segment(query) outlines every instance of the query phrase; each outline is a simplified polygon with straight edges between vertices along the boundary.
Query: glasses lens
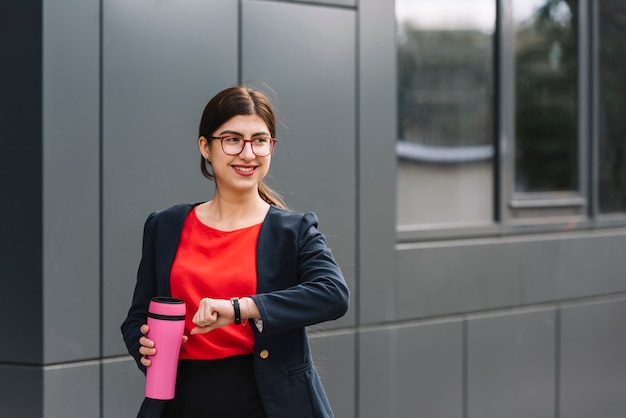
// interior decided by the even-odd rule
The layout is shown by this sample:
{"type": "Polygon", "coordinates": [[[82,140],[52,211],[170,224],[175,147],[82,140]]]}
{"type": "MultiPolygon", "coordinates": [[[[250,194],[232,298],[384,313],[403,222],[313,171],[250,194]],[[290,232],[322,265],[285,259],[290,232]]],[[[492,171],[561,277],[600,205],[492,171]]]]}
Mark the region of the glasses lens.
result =
{"type": "Polygon", "coordinates": [[[236,155],[240,153],[243,149],[245,143],[242,138],[236,137],[222,137],[221,140],[222,148],[225,153],[231,155],[236,155]]]}
{"type": "Polygon", "coordinates": [[[274,145],[272,138],[266,137],[257,137],[250,141],[247,141],[239,137],[234,136],[230,137],[222,137],[221,140],[222,148],[225,153],[229,155],[239,155],[244,149],[246,142],[250,142],[251,144],[253,153],[258,156],[261,157],[270,155],[273,151],[274,145]]]}
{"type": "Polygon", "coordinates": [[[264,137],[259,138],[255,138],[252,143],[252,148],[254,153],[258,156],[266,156],[272,153],[273,147],[273,142],[270,138],[264,137]]]}

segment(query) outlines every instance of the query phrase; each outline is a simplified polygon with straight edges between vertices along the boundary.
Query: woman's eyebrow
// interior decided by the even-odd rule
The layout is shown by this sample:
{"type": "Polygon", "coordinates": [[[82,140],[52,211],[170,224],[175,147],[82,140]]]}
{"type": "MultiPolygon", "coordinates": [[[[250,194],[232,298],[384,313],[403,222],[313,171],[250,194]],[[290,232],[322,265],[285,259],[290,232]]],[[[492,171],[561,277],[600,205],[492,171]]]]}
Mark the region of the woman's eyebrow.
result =
{"type": "Polygon", "coordinates": [[[226,130],[221,132],[220,131],[220,135],[229,134],[240,136],[242,136],[244,135],[236,131],[230,130],[226,130]]]}
{"type": "MultiPolygon", "coordinates": [[[[236,131],[230,130],[227,130],[220,132],[220,136],[222,135],[229,134],[243,137],[245,136],[241,133],[236,131]]],[[[269,133],[265,132],[261,131],[263,132],[258,132],[251,135],[251,137],[260,136],[270,136],[269,133]]]]}

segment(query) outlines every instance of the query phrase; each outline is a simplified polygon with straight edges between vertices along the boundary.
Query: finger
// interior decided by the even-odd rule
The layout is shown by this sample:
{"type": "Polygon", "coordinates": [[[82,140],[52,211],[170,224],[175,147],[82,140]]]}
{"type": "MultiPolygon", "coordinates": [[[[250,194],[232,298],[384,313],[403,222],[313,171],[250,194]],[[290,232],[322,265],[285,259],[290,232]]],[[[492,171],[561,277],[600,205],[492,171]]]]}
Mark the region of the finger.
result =
{"type": "Polygon", "coordinates": [[[209,332],[213,330],[214,329],[210,326],[204,326],[206,327],[201,326],[197,326],[193,328],[192,328],[190,332],[191,335],[202,334],[208,333],[209,332]]]}
{"type": "Polygon", "coordinates": [[[156,348],[152,348],[144,346],[141,346],[139,349],[139,353],[145,356],[150,356],[156,354],[156,348]]]}
{"type": "Polygon", "coordinates": [[[216,320],[217,316],[216,312],[214,311],[213,300],[209,298],[203,298],[200,303],[198,308],[192,320],[196,324],[201,326],[205,326],[209,325],[216,320]]]}
{"type": "Polygon", "coordinates": [[[151,365],[151,360],[150,360],[145,356],[143,357],[142,357],[140,361],[143,366],[148,367],[151,365]]]}
{"type": "Polygon", "coordinates": [[[140,345],[144,347],[152,348],[155,346],[154,341],[144,336],[139,339],[139,341],[140,345]]]}
{"type": "Polygon", "coordinates": [[[200,310],[194,316],[192,320],[193,323],[201,327],[209,326],[213,324],[217,320],[218,316],[217,312],[205,312],[201,313],[200,310]]]}
{"type": "Polygon", "coordinates": [[[208,307],[207,299],[202,299],[202,300],[196,312],[193,317],[192,322],[196,323],[199,322],[203,321],[211,312],[209,305],[208,307]]]}
{"type": "Polygon", "coordinates": [[[183,335],[182,340],[182,342],[183,344],[187,342],[189,338],[187,335],[183,335]]]}
{"type": "Polygon", "coordinates": [[[147,346],[145,345],[141,345],[139,348],[139,353],[145,356],[148,355],[154,355],[156,352],[156,348],[147,346]]]}
{"type": "Polygon", "coordinates": [[[145,324],[140,327],[140,331],[143,335],[147,335],[149,331],[149,328],[147,324],[145,324]]]}

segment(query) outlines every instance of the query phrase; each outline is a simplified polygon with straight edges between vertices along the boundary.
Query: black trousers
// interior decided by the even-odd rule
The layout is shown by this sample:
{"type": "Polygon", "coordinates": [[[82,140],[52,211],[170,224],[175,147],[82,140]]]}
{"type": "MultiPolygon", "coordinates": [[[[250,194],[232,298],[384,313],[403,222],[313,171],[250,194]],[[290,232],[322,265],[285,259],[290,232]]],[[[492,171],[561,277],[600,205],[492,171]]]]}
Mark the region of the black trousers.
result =
{"type": "Polygon", "coordinates": [[[246,355],[217,360],[180,360],[177,375],[175,398],[169,401],[161,401],[149,399],[145,400],[137,418],[218,418],[222,417],[235,418],[267,418],[260,399],[254,374],[252,355],[246,355]]]}

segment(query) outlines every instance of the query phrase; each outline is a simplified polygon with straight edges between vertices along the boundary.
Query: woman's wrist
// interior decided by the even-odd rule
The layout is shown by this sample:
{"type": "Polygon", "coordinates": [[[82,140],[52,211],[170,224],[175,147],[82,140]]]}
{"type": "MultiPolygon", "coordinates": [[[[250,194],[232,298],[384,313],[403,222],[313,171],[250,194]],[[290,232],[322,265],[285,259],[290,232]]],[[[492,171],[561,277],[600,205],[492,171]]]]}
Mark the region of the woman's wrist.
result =
{"type": "Polygon", "coordinates": [[[255,311],[258,315],[258,309],[256,309],[256,305],[252,299],[247,297],[240,298],[236,297],[229,299],[234,310],[234,323],[237,325],[245,325],[248,319],[254,319],[254,315],[255,311]],[[251,304],[253,307],[251,310],[251,304]]]}
{"type": "Polygon", "coordinates": [[[242,306],[241,313],[242,325],[245,325],[250,316],[249,309],[249,298],[242,298],[241,301],[241,308],[242,306]]]}
{"type": "Polygon", "coordinates": [[[260,319],[260,313],[253,299],[249,297],[243,297],[240,301],[242,306],[241,310],[242,320],[260,319]]]}

